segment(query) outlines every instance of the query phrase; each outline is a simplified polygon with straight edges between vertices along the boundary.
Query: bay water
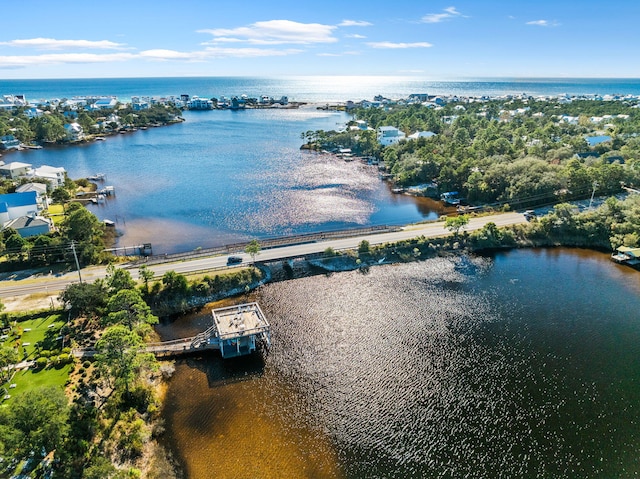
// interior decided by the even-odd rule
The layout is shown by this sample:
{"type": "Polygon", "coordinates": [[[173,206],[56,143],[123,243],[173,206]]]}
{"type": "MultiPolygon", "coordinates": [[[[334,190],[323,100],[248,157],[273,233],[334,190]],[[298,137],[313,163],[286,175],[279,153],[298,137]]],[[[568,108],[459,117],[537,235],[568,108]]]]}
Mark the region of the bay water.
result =
{"type": "MultiPolygon", "coordinates": [[[[166,434],[163,440],[181,462],[186,477],[335,478],[514,478],[518,477],[593,478],[633,477],[640,473],[640,280],[636,271],[611,263],[607,255],[578,250],[549,249],[514,251],[486,257],[462,256],[375,267],[367,271],[315,276],[264,285],[250,299],[258,301],[272,325],[273,346],[267,356],[225,360],[214,354],[178,361],[165,402],[166,434]]],[[[165,339],[193,334],[212,323],[208,307],[200,313],[158,327],[165,339]]]]}

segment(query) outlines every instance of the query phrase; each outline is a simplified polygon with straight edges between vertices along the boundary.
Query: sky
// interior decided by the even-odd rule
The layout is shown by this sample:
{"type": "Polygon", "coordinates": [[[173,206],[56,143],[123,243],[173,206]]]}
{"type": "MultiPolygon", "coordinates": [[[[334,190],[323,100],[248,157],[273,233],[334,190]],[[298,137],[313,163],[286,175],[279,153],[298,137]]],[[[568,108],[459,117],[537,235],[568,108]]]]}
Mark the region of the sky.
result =
{"type": "Polygon", "coordinates": [[[22,0],[18,3],[0,0],[3,13],[0,23],[0,79],[211,76],[277,77],[295,75],[364,75],[415,76],[429,81],[480,78],[640,78],[640,39],[637,35],[640,2],[636,0],[457,0],[448,1],[416,0],[329,0],[310,2],[306,0],[217,0],[110,0],[105,2],[57,0],[22,0]]]}

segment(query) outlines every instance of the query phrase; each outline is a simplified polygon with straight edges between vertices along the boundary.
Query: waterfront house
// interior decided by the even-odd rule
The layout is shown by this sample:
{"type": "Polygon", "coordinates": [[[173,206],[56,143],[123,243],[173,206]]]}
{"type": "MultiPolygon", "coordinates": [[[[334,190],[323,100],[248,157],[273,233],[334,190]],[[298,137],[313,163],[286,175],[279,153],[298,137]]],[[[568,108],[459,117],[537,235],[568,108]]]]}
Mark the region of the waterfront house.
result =
{"type": "Polygon", "coordinates": [[[616,262],[623,264],[634,266],[640,265],[640,248],[633,248],[625,246],[621,246],[617,248],[616,252],[612,254],[611,259],[616,262]]]}
{"type": "Polygon", "coordinates": [[[379,145],[386,146],[398,143],[401,140],[405,139],[405,133],[395,127],[391,126],[380,126],[377,131],[377,138],[379,145]]]}
{"type": "Polygon", "coordinates": [[[32,165],[30,164],[19,162],[12,162],[0,166],[0,174],[8,178],[13,179],[29,174],[31,170],[32,165]]]}
{"type": "Polygon", "coordinates": [[[44,217],[31,214],[32,215],[22,216],[9,221],[4,224],[3,228],[11,228],[17,231],[18,234],[22,237],[37,236],[35,235],[47,234],[51,232],[53,228],[51,221],[44,217]]]}
{"type": "Polygon", "coordinates": [[[20,141],[12,135],[7,135],[0,137],[0,150],[3,150],[18,149],[20,145],[20,141]]]}
{"type": "Polygon", "coordinates": [[[79,141],[84,137],[84,133],[82,127],[76,122],[72,123],[66,124],[64,126],[66,133],[66,141],[79,141]]]}
{"type": "Polygon", "coordinates": [[[193,97],[188,103],[189,110],[209,110],[213,109],[213,101],[205,98],[193,97]]]}
{"type": "Polygon", "coordinates": [[[30,119],[39,117],[43,115],[43,111],[35,107],[31,107],[24,110],[24,114],[30,119]]]}
{"type": "Polygon", "coordinates": [[[22,216],[37,215],[38,211],[38,206],[37,195],[35,191],[31,191],[29,192],[4,194],[0,196],[0,224],[4,224],[9,221],[18,218],[22,216]]]}
{"type": "Polygon", "coordinates": [[[63,186],[65,181],[66,175],[66,170],[62,167],[56,167],[45,165],[43,165],[31,171],[30,176],[36,178],[40,178],[45,180],[49,182],[54,189],[58,187],[63,186]]]}

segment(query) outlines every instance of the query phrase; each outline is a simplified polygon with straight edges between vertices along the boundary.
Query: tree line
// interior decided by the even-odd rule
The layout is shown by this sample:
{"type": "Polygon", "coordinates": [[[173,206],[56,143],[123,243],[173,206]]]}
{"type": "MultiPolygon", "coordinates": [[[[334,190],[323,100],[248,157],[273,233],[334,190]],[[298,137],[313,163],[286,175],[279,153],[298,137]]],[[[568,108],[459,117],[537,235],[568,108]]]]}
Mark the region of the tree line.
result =
{"type": "Polygon", "coordinates": [[[382,160],[398,185],[407,186],[436,183],[440,192],[457,191],[471,204],[507,204],[520,207],[587,197],[595,190],[599,195],[620,192],[621,184],[640,185],[640,114],[635,104],[627,102],[577,101],[567,104],[554,101],[493,100],[483,103],[447,104],[441,110],[418,105],[397,105],[387,108],[358,108],[353,112],[354,120],[366,121],[371,130],[311,131],[301,134],[308,147],[320,149],[351,148],[355,154],[376,156],[382,160]],[[407,134],[419,131],[432,131],[436,136],[401,141],[396,144],[384,147],[377,143],[375,129],[384,125],[395,126],[407,134]],[[584,137],[598,135],[610,136],[611,140],[590,147],[584,137]],[[608,115],[615,115],[601,123],[592,123],[590,117],[608,115]],[[564,121],[563,115],[578,116],[578,122],[564,121]]]}

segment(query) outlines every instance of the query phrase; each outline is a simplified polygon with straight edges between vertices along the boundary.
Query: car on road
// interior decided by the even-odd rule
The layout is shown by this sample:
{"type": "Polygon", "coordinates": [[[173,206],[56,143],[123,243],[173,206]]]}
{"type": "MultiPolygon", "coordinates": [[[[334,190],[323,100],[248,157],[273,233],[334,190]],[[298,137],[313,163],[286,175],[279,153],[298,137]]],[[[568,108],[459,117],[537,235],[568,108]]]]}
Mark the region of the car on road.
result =
{"type": "Polygon", "coordinates": [[[242,257],[238,256],[229,256],[227,259],[227,265],[238,264],[242,263],[243,260],[242,257]]]}
{"type": "Polygon", "coordinates": [[[530,221],[536,218],[537,218],[536,214],[534,210],[527,210],[524,212],[524,216],[527,221],[530,221]]]}

